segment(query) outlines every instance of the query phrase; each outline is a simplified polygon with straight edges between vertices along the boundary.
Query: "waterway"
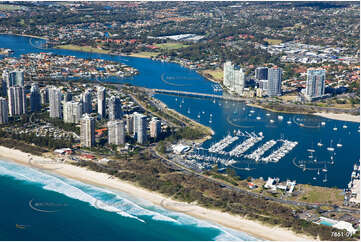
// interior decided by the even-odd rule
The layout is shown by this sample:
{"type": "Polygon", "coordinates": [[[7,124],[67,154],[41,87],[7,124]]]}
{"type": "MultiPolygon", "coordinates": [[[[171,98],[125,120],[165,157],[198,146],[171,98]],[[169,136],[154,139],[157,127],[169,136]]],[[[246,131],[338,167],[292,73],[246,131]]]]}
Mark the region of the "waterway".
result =
{"type": "MultiPolygon", "coordinates": [[[[291,179],[301,183],[323,186],[344,188],[349,181],[353,166],[360,159],[360,142],[359,123],[348,122],[328,119],[312,115],[280,114],[248,106],[243,102],[236,102],[186,97],[179,97],[168,95],[158,94],[156,97],[175,110],[205,125],[209,126],[215,131],[215,135],[209,140],[204,143],[203,147],[207,148],[212,144],[218,141],[228,134],[238,130],[258,133],[263,132],[264,139],[249,149],[245,154],[249,154],[270,139],[278,140],[285,139],[298,142],[297,146],[277,163],[268,163],[256,162],[242,158],[233,167],[242,178],[250,176],[257,178],[278,177],[282,180],[291,179]],[[336,150],[332,153],[326,149],[331,146],[336,150]],[[305,165],[307,169],[300,168],[301,160],[305,165]],[[253,169],[248,171],[244,170],[245,166],[253,169]],[[279,120],[278,115],[282,115],[284,120],[279,120]],[[314,150],[311,158],[309,150],[314,150]],[[327,172],[322,171],[326,165],[327,172]],[[338,142],[343,147],[337,147],[338,142]],[[320,142],[324,146],[317,146],[320,142]]],[[[137,86],[162,89],[187,91],[222,95],[222,92],[214,91],[214,84],[195,72],[177,64],[158,61],[154,61],[150,59],[102,54],[58,49],[39,49],[34,47],[41,46],[44,40],[34,39],[19,36],[4,35],[0,37],[0,47],[9,48],[15,51],[14,56],[32,52],[51,52],[62,55],[71,55],[83,58],[99,58],[122,62],[139,70],[139,75],[129,78],[122,79],[111,77],[105,80],[117,83],[130,83],[137,86]]],[[[277,145],[269,151],[269,153],[277,149],[277,145]]]]}

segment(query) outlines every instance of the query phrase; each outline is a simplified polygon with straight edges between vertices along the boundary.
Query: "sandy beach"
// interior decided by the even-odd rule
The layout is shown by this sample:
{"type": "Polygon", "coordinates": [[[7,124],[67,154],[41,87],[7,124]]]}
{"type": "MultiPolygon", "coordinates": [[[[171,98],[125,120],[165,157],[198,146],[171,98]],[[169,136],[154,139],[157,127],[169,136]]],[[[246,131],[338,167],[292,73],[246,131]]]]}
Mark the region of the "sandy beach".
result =
{"type": "Polygon", "coordinates": [[[285,241],[297,241],[314,240],[313,238],[297,234],[290,230],[283,228],[270,226],[238,216],[211,209],[207,209],[202,207],[172,200],[158,193],[147,190],[128,182],[113,178],[104,173],[100,173],[75,166],[70,164],[56,163],[51,159],[32,155],[16,150],[0,146],[0,159],[15,162],[24,165],[42,169],[47,172],[78,180],[86,183],[108,188],[126,193],[134,197],[146,200],[158,206],[171,210],[184,213],[194,217],[214,223],[243,232],[255,237],[266,240],[285,241]]]}
{"type": "Polygon", "coordinates": [[[343,114],[325,113],[314,113],[314,115],[320,116],[326,118],[337,120],[353,122],[360,122],[360,115],[359,115],[343,114]]]}

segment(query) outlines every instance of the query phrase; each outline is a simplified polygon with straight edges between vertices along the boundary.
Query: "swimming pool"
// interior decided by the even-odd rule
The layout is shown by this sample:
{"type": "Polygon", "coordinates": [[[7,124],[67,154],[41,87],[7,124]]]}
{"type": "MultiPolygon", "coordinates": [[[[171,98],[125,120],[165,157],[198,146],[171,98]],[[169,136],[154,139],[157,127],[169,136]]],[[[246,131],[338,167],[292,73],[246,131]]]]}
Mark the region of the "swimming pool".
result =
{"type": "Polygon", "coordinates": [[[336,224],[337,222],[338,221],[334,221],[334,220],[322,217],[320,217],[319,225],[320,224],[328,226],[332,226],[336,224]]]}

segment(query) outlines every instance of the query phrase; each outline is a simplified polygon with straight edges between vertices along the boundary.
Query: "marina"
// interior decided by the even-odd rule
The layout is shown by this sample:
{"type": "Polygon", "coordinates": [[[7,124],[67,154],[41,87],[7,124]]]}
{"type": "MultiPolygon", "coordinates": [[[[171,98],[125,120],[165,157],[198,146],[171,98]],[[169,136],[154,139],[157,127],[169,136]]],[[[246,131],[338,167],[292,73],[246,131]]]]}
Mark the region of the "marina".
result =
{"type": "Polygon", "coordinates": [[[272,148],[272,147],[278,142],[274,140],[270,140],[268,141],[260,147],[258,148],[250,154],[245,156],[245,158],[252,159],[258,162],[263,154],[268,150],[272,148]]]}
{"type": "Polygon", "coordinates": [[[279,141],[283,142],[282,146],[277,150],[268,156],[264,158],[262,158],[262,161],[267,162],[277,162],[281,159],[295,147],[298,143],[297,141],[294,142],[286,140],[281,140],[279,141]]]}
{"type": "MultiPolygon", "coordinates": [[[[224,96],[221,91],[217,92],[216,97],[214,97],[217,88],[212,87],[214,84],[193,71],[173,63],[155,61],[148,59],[125,56],[121,56],[57,49],[37,49],[29,44],[29,38],[16,36],[1,35],[3,48],[8,48],[14,51],[13,56],[18,56],[29,53],[51,52],[58,55],[69,56],[74,56],[78,58],[94,58],[122,62],[139,70],[139,74],[131,78],[119,78],[112,76],[105,77],[104,81],[120,84],[124,83],[154,89],[160,89],[178,91],[205,93],[206,97],[196,96],[184,96],[155,93],[154,97],[165,103],[170,108],[213,129],[215,134],[201,145],[205,150],[229,134],[234,134],[234,131],[239,129],[244,133],[256,133],[263,132],[264,140],[279,140],[279,133],[285,133],[284,139],[298,142],[290,154],[276,163],[272,162],[258,162],[256,169],[247,170],[249,164],[255,164],[254,160],[248,159],[251,163],[244,163],[246,152],[240,157],[233,157],[237,162],[231,165],[237,170],[238,175],[246,177],[278,177],[283,180],[290,179],[296,180],[300,183],[309,183],[313,185],[344,188],[350,180],[339,176],[339,171],[352,172],[354,161],[359,159],[360,155],[359,150],[354,148],[360,146],[359,133],[359,123],[334,120],[312,115],[294,114],[282,114],[284,122],[280,122],[277,113],[266,110],[248,106],[244,101],[228,99],[227,103],[217,96],[224,96]],[[309,159],[307,150],[313,143],[316,147],[314,155],[318,162],[306,163],[306,172],[294,165],[292,161],[299,165],[300,161],[309,159]],[[327,161],[327,182],[323,183],[321,179],[314,180],[315,174],[325,166],[321,161],[327,161]],[[169,85],[161,81],[161,77],[165,72],[167,76],[183,77],[171,79],[174,83],[182,86],[169,85]],[[337,141],[341,138],[343,147],[337,147],[337,142],[333,146],[329,146],[331,139],[337,141]],[[330,160],[330,154],[335,152],[336,147],[339,154],[330,160]],[[319,141],[324,146],[318,146],[319,141]],[[334,148],[328,151],[326,147],[334,148]],[[334,126],[339,130],[333,131],[334,126]]],[[[239,135],[239,139],[225,148],[224,153],[238,142],[243,141],[243,137],[239,135]]],[[[231,160],[231,156],[214,153],[214,156],[231,160]]],[[[252,146],[247,152],[252,153],[252,146]]],[[[206,150],[204,155],[210,156],[206,150]]],[[[255,149],[259,148],[254,144],[255,149]]]]}
{"type": "Polygon", "coordinates": [[[218,142],[211,146],[208,150],[209,152],[214,153],[222,154],[226,154],[225,150],[224,152],[223,150],[231,144],[239,139],[239,136],[235,136],[227,135],[227,136],[218,142]]]}
{"type": "Polygon", "coordinates": [[[258,142],[262,140],[265,137],[261,134],[258,136],[254,134],[253,133],[250,137],[240,144],[235,147],[234,149],[229,152],[229,156],[241,157],[244,152],[245,152],[254,145],[258,142]]]}

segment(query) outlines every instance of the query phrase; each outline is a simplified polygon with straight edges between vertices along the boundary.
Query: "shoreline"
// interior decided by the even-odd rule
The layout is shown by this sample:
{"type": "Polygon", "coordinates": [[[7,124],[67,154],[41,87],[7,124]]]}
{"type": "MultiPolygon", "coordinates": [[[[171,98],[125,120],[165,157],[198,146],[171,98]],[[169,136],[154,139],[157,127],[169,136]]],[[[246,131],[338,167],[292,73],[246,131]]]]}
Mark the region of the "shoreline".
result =
{"type": "Polygon", "coordinates": [[[36,38],[46,40],[48,40],[48,38],[39,36],[30,35],[24,34],[8,33],[0,33],[2,35],[12,35],[25,37],[36,38]]]}
{"type": "MultiPolygon", "coordinates": [[[[343,113],[339,114],[331,113],[313,113],[295,112],[279,111],[263,107],[259,105],[253,104],[247,104],[247,105],[277,113],[301,114],[306,115],[314,115],[326,118],[335,120],[360,123],[360,115],[354,115],[343,113]]],[[[93,51],[81,50],[81,49],[83,47],[74,45],[74,47],[79,47],[80,49],[72,48],[58,48],[60,47],[56,46],[53,48],[60,49],[64,49],[84,52],[93,53],[113,55],[120,56],[125,56],[129,57],[142,58],[151,59],[151,57],[149,56],[138,55],[138,53],[134,53],[128,54],[130,55],[120,53],[118,54],[110,53],[111,52],[105,50],[93,51]]],[[[25,34],[7,33],[0,33],[2,35],[11,35],[27,37],[36,38],[41,39],[48,40],[48,38],[44,37],[29,35],[25,34]]],[[[197,73],[204,78],[213,83],[216,83],[221,84],[221,82],[215,80],[203,74],[201,70],[196,70],[197,73]]],[[[174,61],[172,61],[175,63],[180,64],[174,61]]]]}
{"type": "Polygon", "coordinates": [[[360,115],[354,115],[342,113],[341,114],[329,113],[313,113],[313,115],[314,115],[330,119],[342,121],[353,122],[360,123],[360,115]]]}
{"type": "Polygon", "coordinates": [[[137,198],[143,199],[150,202],[155,205],[160,206],[166,209],[186,214],[199,219],[204,220],[245,233],[260,239],[269,240],[283,241],[316,240],[309,236],[297,234],[290,230],[276,226],[274,227],[255,221],[235,215],[228,214],[217,210],[204,208],[199,206],[173,200],[159,193],[147,190],[129,182],[123,181],[116,178],[112,178],[107,174],[93,171],[80,167],[65,163],[51,163],[52,159],[43,157],[35,156],[21,151],[0,146],[0,157],[6,161],[10,162],[14,162],[18,164],[40,169],[40,170],[80,181],[85,183],[107,188],[123,192],[137,198]],[[30,157],[37,161],[31,165],[28,161],[30,157]],[[187,211],[180,211],[179,208],[183,209],[187,207],[187,211]]]}
{"type": "Polygon", "coordinates": [[[360,115],[354,115],[343,113],[336,114],[334,113],[312,113],[300,112],[280,111],[275,110],[268,108],[255,104],[250,103],[246,103],[247,106],[249,106],[266,110],[271,112],[278,113],[294,114],[307,115],[313,115],[318,116],[329,119],[342,121],[349,122],[355,122],[360,123],[360,115]]]}

